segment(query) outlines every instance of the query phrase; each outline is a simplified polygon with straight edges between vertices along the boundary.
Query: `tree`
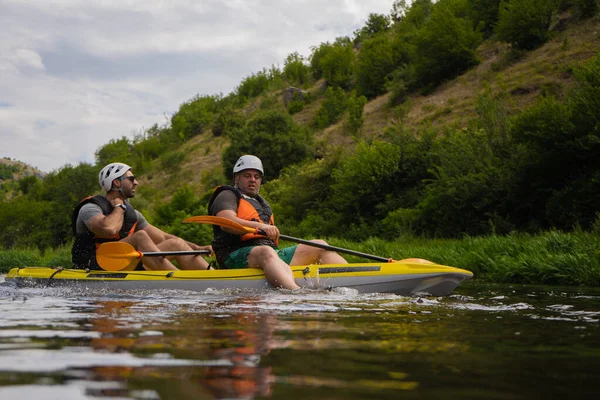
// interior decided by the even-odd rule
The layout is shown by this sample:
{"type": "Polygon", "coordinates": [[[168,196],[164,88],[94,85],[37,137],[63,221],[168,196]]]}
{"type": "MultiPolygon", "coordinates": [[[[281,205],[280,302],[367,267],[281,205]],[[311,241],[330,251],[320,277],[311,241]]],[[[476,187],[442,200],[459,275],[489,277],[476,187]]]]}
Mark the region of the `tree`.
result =
{"type": "Polygon", "coordinates": [[[354,32],[355,37],[354,39],[354,43],[358,43],[364,40],[375,36],[381,33],[388,31],[390,27],[390,18],[382,14],[370,13],[364,27],[354,32]]]}
{"type": "Polygon", "coordinates": [[[279,110],[264,110],[256,113],[246,124],[243,128],[233,131],[231,135],[231,145],[223,153],[223,163],[225,174],[228,178],[232,178],[232,167],[237,159],[243,154],[254,154],[262,160],[266,175],[270,178],[276,178],[284,167],[304,160],[312,154],[311,146],[312,138],[308,130],[297,126],[288,114],[279,110]]]}
{"type": "Polygon", "coordinates": [[[297,51],[288,55],[286,59],[284,64],[283,73],[290,83],[295,84],[304,85],[308,80],[309,74],[309,70],[308,66],[304,63],[304,59],[297,51]]]}
{"type": "Polygon", "coordinates": [[[510,43],[515,49],[526,50],[531,50],[537,48],[547,41],[550,35],[548,29],[550,25],[552,16],[555,6],[553,1],[543,0],[503,0],[500,6],[499,19],[495,30],[499,40],[510,43]]]}
{"type": "Polygon", "coordinates": [[[103,166],[113,162],[124,162],[131,157],[132,144],[130,142],[124,135],[119,139],[112,139],[106,144],[100,147],[95,154],[96,164],[103,166]]]}
{"type": "Polygon", "coordinates": [[[444,80],[453,78],[479,62],[475,51],[481,40],[481,35],[474,30],[470,21],[465,19],[456,17],[449,8],[439,4],[433,11],[430,18],[419,32],[416,45],[416,58],[417,74],[422,84],[438,84],[444,80]]]}
{"type": "Polygon", "coordinates": [[[392,42],[387,35],[382,34],[364,41],[363,45],[357,57],[355,70],[356,80],[356,91],[358,96],[363,95],[368,98],[373,98],[385,92],[385,85],[387,77],[397,66],[397,55],[393,50],[392,42]]]}
{"type": "Polygon", "coordinates": [[[349,89],[353,83],[353,71],[355,59],[355,54],[349,42],[339,41],[333,44],[325,46],[319,50],[319,70],[321,74],[326,80],[329,86],[338,87],[345,89],[349,89]]]}

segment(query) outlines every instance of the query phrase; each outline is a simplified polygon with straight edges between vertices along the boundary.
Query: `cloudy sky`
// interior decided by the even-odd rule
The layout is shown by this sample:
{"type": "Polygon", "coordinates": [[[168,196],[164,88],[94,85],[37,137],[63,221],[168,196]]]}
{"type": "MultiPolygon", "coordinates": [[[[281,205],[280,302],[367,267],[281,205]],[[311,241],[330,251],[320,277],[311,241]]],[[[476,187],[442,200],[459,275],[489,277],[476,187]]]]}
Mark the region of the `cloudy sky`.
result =
{"type": "Polygon", "coordinates": [[[248,75],[275,64],[282,65],[287,54],[296,51],[305,56],[310,55],[310,47],[346,35],[363,26],[369,12],[389,14],[393,0],[164,0],[0,0],[0,156],[20,160],[49,172],[66,164],[93,163],[95,150],[113,138],[131,137],[156,123],[162,126],[183,102],[197,95],[228,94],[248,75]]]}

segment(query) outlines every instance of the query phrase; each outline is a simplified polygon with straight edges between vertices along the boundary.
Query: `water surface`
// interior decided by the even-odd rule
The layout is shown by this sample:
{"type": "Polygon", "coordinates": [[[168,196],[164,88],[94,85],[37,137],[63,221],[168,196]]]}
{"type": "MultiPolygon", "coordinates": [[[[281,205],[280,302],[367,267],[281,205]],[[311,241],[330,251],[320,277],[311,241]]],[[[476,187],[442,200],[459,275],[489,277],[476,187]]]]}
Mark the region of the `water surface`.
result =
{"type": "Polygon", "coordinates": [[[284,399],[355,399],[359,398],[396,399],[481,399],[584,398],[597,396],[600,365],[600,291],[596,288],[569,288],[481,284],[469,281],[447,297],[404,297],[386,294],[361,295],[350,289],[254,292],[209,290],[203,293],[183,291],[116,291],[55,288],[17,289],[0,282],[0,399],[242,399],[259,398],[284,399]]]}

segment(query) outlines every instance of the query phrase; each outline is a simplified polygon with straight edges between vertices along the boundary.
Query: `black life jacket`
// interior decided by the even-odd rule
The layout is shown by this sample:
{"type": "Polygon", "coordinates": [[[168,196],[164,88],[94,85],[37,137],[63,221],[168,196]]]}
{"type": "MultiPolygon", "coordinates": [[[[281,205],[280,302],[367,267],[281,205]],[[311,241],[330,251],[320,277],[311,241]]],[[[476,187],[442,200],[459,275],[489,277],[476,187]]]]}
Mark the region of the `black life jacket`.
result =
{"type": "MultiPolygon", "coordinates": [[[[274,225],[274,220],[271,208],[267,201],[259,195],[254,198],[243,195],[239,189],[231,186],[222,185],[216,188],[209,201],[208,208],[210,215],[214,215],[211,210],[213,202],[219,194],[225,190],[230,190],[234,192],[238,200],[238,204],[237,217],[245,220],[259,222],[270,225],[274,225]]],[[[240,248],[248,246],[265,245],[276,247],[277,244],[263,235],[253,233],[249,233],[242,235],[236,235],[226,232],[216,225],[213,226],[214,239],[212,243],[212,247],[220,266],[224,268],[224,261],[230,253],[240,248]]]]}
{"type": "Polygon", "coordinates": [[[124,222],[119,232],[113,237],[108,238],[104,237],[99,237],[87,229],[84,233],[77,234],[76,228],[77,224],[77,218],[80,210],[85,204],[90,203],[96,204],[101,208],[104,215],[108,215],[113,211],[113,207],[109,200],[105,197],[100,195],[85,197],[75,208],[72,215],[72,229],[75,240],[72,249],[72,262],[74,268],[88,268],[92,270],[101,269],[96,260],[96,250],[100,244],[112,241],[117,241],[133,234],[137,225],[138,220],[136,211],[129,202],[126,203],[127,207],[124,217],[124,222]]]}

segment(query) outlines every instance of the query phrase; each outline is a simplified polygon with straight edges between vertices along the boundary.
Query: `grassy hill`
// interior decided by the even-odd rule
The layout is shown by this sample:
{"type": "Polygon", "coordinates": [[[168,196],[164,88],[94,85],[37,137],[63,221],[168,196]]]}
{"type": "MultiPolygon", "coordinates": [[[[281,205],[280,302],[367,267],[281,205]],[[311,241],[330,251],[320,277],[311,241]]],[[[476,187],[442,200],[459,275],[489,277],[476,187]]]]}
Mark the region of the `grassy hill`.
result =
{"type": "MultiPolygon", "coordinates": [[[[481,63],[452,80],[444,83],[428,93],[412,92],[404,104],[394,108],[389,105],[389,93],[370,100],[364,108],[364,122],[360,138],[380,138],[386,127],[400,123],[409,127],[432,126],[441,129],[466,127],[476,116],[477,98],[488,88],[495,96],[503,96],[509,114],[524,109],[542,94],[551,94],[558,98],[565,96],[573,84],[572,69],[589,59],[600,51],[600,16],[579,22],[573,19],[569,13],[559,16],[553,28],[553,38],[544,45],[530,52],[513,52],[509,45],[490,39],[483,42],[476,50],[481,63]]],[[[229,144],[227,137],[215,137],[209,129],[191,139],[173,154],[168,154],[153,161],[152,172],[141,176],[142,189],[139,201],[146,204],[169,199],[175,189],[184,184],[190,185],[196,193],[203,193],[223,181],[221,153],[229,144]]],[[[345,117],[339,122],[315,133],[318,147],[325,149],[339,147],[351,148],[356,142],[356,138],[344,133],[345,117]]],[[[323,99],[325,83],[322,79],[305,89],[315,97],[303,110],[292,116],[297,124],[308,125],[312,122],[323,99]]],[[[244,109],[245,115],[250,115],[259,108],[261,101],[274,98],[283,104],[283,89],[265,94],[253,100],[244,109]]]]}

